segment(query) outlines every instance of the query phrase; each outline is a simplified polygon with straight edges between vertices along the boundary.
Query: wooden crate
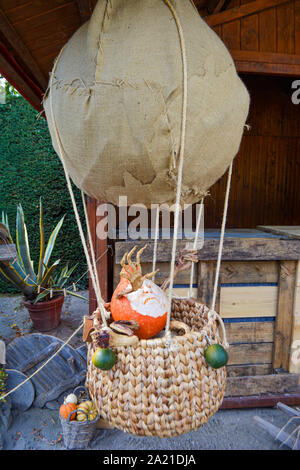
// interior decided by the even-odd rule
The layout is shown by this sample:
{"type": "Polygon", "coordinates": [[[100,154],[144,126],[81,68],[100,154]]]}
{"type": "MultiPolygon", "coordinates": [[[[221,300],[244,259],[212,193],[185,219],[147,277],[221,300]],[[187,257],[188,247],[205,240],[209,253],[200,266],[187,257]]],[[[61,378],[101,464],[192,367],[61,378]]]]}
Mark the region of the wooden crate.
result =
{"type": "MultiPolygon", "coordinates": [[[[300,366],[292,361],[294,351],[292,347],[295,341],[300,340],[300,278],[297,283],[297,271],[300,258],[300,240],[256,230],[228,230],[225,237],[216,309],[223,318],[230,346],[229,351],[228,375],[226,397],[269,396],[276,394],[293,394],[298,393],[300,366]]],[[[219,232],[206,230],[204,247],[199,251],[199,262],[194,272],[193,287],[194,295],[209,306],[211,301],[219,241],[219,232]]],[[[143,255],[143,272],[151,272],[153,248],[153,240],[144,240],[132,241],[128,240],[115,242],[114,275],[114,288],[119,281],[120,261],[124,253],[136,245],[143,247],[146,242],[148,246],[143,255]]],[[[159,240],[157,266],[160,270],[155,281],[160,283],[168,276],[171,253],[172,240],[159,240]]],[[[176,278],[174,286],[174,295],[187,296],[190,272],[182,272],[176,278]]],[[[178,253],[185,245],[187,240],[178,240],[178,253]]]]}

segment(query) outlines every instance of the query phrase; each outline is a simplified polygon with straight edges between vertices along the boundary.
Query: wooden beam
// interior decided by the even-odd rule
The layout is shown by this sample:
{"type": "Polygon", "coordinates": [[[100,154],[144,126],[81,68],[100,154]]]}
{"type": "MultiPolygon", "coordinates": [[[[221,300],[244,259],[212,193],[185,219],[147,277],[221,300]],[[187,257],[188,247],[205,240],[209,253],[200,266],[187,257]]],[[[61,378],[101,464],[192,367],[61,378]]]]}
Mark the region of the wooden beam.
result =
{"type": "MultiPolygon", "coordinates": [[[[96,216],[97,206],[97,201],[89,197],[87,199],[87,205],[89,222],[91,233],[93,246],[94,246],[96,261],[97,269],[100,285],[101,294],[103,299],[107,301],[109,296],[108,273],[108,243],[107,239],[101,241],[97,236],[97,224],[99,221],[99,217],[96,216]]],[[[90,314],[94,312],[97,307],[96,295],[90,278],[89,287],[89,308],[90,314]]]]}
{"type": "Polygon", "coordinates": [[[297,266],[297,272],[296,277],[297,281],[296,284],[294,301],[293,324],[293,331],[291,341],[291,354],[290,359],[289,372],[296,373],[300,374],[300,261],[298,261],[297,266]]]}
{"type": "Polygon", "coordinates": [[[290,238],[296,238],[300,239],[300,226],[258,226],[257,228],[268,233],[271,233],[276,235],[283,236],[290,238]]]}
{"type": "MultiPolygon", "coordinates": [[[[216,272],[216,262],[212,261],[205,262],[201,261],[203,262],[198,263],[198,293],[197,297],[205,304],[211,308],[215,278],[216,272]]],[[[220,281],[217,288],[217,293],[215,309],[216,313],[220,311],[220,281]]]]}
{"type": "Polygon", "coordinates": [[[247,408],[268,407],[272,407],[276,406],[278,402],[284,403],[288,405],[295,406],[300,404],[300,386],[294,393],[275,393],[264,395],[245,396],[231,397],[225,397],[220,408],[221,409],[238,409],[247,408]]]}
{"type": "MultiPolygon", "coordinates": [[[[296,260],[300,259],[300,240],[295,239],[291,240],[272,238],[235,238],[225,237],[222,258],[223,261],[256,261],[263,260],[268,261],[291,260],[296,260]]],[[[202,249],[198,251],[199,260],[208,261],[216,260],[218,255],[219,239],[212,239],[205,239],[204,245],[202,249]]],[[[115,242],[115,262],[119,264],[125,252],[130,250],[136,245],[141,249],[146,243],[145,239],[133,241],[115,242]]],[[[158,247],[157,258],[157,262],[169,262],[171,258],[172,244],[172,240],[161,240],[158,247]]],[[[152,262],[154,243],[152,240],[147,240],[147,247],[143,253],[142,262],[152,262]]],[[[186,244],[186,240],[178,240],[177,247],[177,253],[184,249],[186,244]]]]}
{"type": "Polygon", "coordinates": [[[91,0],[76,0],[76,1],[81,19],[82,24],[88,20],[89,20],[93,10],[91,2],[91,0]]]}
{"type": "Polygon", "coordinates": [[[271,53],[255,51],[235,50],[229,50],[235,62],[238,73],[249,73],[273,75],[288,76],[300,76],[300,55],[293,54],[271,53]]]}
{"type": "Polygon", "coordinates": [[[247,364],[245,365],[232,365],[226,366],[227,373],[227,377],[235,377],[248,376],[265,375],[272,374],[272,365],[270,364],[247,364]]]}
{"type": "Polygon", "coordinates": [[[207,0],[205,7],[209,15],[211,15],[219,12],[224,4],[226,0],[207,0]]]}
{"type": "Polygon", "coordinates": [[[219,13],[222,9],[226,1],[227,0],[212,0],[207,6],[207,10],[209,14],[214,14],[219,13]]]}
{"type": "Polygon", "coordinates": [[[225,391],[225,396],[239,396],[237,397],[254,395],[277,393],[275,394],[286,393],[292,393],[297,391],[298,387],[298,374],[288,374],[274,374],[253,376],[235,377],[227,378],[226,390],[225,391]]]}
{"type": "Polygon", "coordinates": [[[289,0],[256,0],[231,9],[220,12],[206,17],[204,19],[210,27],[219,25],[244,18],[248,16],[268,9],[288,2],[289,0]]]}
{"type": "Polygon", "coordinates": [[[223,318],[237,318],[244,317],[242,318],[265,317],[273,318],[276,317],[278,288],[276,285],[266,285],[254,286],[241,285],[237,286],[230,286],[222,287],[221,290],[220,313],[223,318]]]}
{"type": "Polygon", "coordinates": [[[282,64],[273,64],[263,63],[259,62],[235,61],[235,65],[236,69],[239,74],[249,74],[275,76],[298,77],[300,74],[300,66],[291,64],[292,65],[282,64]]]}
{"type": "Polygon", "coordinates": [[[271,364],[272,360],[272,355],[273,343],[246,343],[242,344],[231,344],[228,350],[229,359],[228,364],[229,366],[236,365],[240,365],[271,364]]]}
{"type": "Polygon", "coordinates": [[[273,360],[273,368],[282,368],[289,371],[291,346],[293,328],[294,301],[296,282],[297,261],[281,261],[280,266],[279,278],[277,311],[275,327],[273,360]]]}
{"type": "MultiPolygon", "coordinates": [[[[296,65],[300,67],[300,55],[293,54],[275,53],[255,51],[239,50],[231,50],[230,52],[234,60],[239,61],[258,62],[268,64],[277,64],[296,65]]],[[[264,230],[263,226],[257,227],[264,230]]]]}
{"type": "Polygon", "coordinates": [[[43,109],[41,104],[42,98],[41,90],[39,94],[33,85],[33,83],[31,87],[31,81],[26,79],[25,73],[24,75],[17,65],[12,63],[3,55],[0,46],[0,74],[4,76],[10,84],[14,86],[17,90],[36,110],[40,112],[43,109]]]}
{"type": "Polygon", "coordinates": [[[30,72],[32,80],[42,87],[43,91],[47,89],[47,80],[37,63],[22,40],[21,39],[1,9],[0,10],[0,31],[5,39],[5,41],[11,48],[14,52],[15,57],[18,63],[22,62],[28,69],[28,72],[30,72]]]}
{"type": "Polygon", "coordinates": [[[225,323],[226,334],[228,342],[232,345],[232,344],[251,343],[272,343],[274,339],[274,322],[270,321],[265,321],[259,322],[252,321],[248,322],[241,322],[225,323]]]}

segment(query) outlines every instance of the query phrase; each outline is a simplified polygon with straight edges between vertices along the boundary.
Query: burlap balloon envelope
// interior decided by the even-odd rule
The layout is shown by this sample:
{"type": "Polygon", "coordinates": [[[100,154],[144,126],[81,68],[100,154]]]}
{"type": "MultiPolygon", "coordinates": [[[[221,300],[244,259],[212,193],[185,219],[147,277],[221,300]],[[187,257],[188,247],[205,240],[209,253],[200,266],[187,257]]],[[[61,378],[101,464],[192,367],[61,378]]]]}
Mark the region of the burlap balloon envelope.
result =
{"type": "MultiPolygon", "coordinates": [[[[99,0],[90,20],[76,32],[63,49],[55,68],[51,92],[55,119],[65,154],[64,156],[68,171],[75,184],[87,194],[99,200],[118,204],[119,196],[127,196],[128,204],[175,203],[182,117],[182,61],[177,27],[170,9],[164,0],[99,0]]],[[[207,191],[225,172],[238,150],[249,106],[249,94],[237,74],[232,58],[223,43],[201,18],[190,1],[176,1],[169,2],[176,10],[184,33],[188,71],[188,91],[185,157],[181,195],[181,202],[197,203],[207,191]]],[[[49,92],[43,101],[54,148],[60,153],[50,107],[49,92]]]]}
{"type": "Polygon", "coordinates": [[[97,298],[102,325],[98,318],[94,328],[107,327],[107,312],[101,294],[89,227],[88,233],[92,254],[90,259],[71,185],[70,177],[85,195],[118,205],[119,196],[127,196],[127,204],[176,204],[170,278],[168,314],[164,337],[137,341],[129,345],[114,346],[118,359],[116,365],[109,371],[96,370],[91,360],[95,345],[89,341],[87,383],[90,393],[104,418],[117,428],[139,435],[174,436],[200,427],[221,405],[225,387],[226,367],[216,370],[206,363],[203,353],[210,343],[227,345],[224,324],[214,309],[216,289],[221,260],[233,159],[239,147],[249,106],[249,96],[235,69],[232,58],[219,38],[200,17],[191,2],[170,0],[99,0],[90,20],[76,32],[61,52],[55,64],[44,103],[53,145],[62,160],[91,277],[97,298]],[[229,169],[213,303],[208,307],[190,299],[181,299],[179,303],[172,297],[180,204],[197,202],[204,197],[211,185],[229,169]],[[181,328],[174,328],[172,316],[181,322],[181,328]]]}

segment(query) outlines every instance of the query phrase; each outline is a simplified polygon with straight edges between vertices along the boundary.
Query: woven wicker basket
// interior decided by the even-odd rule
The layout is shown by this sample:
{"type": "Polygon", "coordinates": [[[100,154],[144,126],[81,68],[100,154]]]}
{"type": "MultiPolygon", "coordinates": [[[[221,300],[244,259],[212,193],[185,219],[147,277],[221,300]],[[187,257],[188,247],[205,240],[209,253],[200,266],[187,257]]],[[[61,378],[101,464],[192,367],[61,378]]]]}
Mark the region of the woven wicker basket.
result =
{"type": "Polygon", "coordinates": [[[226,383],[226,368],[214,369],[208,365],[203,355],[210,342],[222,343],[219,333],[217,320],[208,316],[209,309],[204,305],[191,299],[172,299],[172,317],[171,328],[175,328],[178,334],[170,339],[165,337],[139,341],[136,345],[115,348],[118,358],[116,365],[110,371],[102,371],[92,365],[92,356],[96,347],[92,343],[88,343],[88,366],[86,384],[93,401],[104,419],[120,430],[140,436],[148,436],[171,437],[195,430],[205,423],[219,408],[222,402],[226,383]]]}
{"type": "MultiPolygon", "coordinates": [[[[75,411],[71,411],[67,419],[61,418],[63,416],[59,415],[63,433],[63,438],[64,444],[66,448],[72,450],[79,449],[83,449],[87,448],[89,444],[92,440],[94,436],[100,417],[99,412],[95,419],[90,421],[88,418],[87,413],[83,410],[80,411],[85,414],[87,419],[86,421],[82,421],[70,420],[75,411]]],[[[83,386],[79,386],[74,389],[73,393],[79,398],[80,394],[82,395],[82,399],[86,400],[90,400],[89,394],[87,389],[83,386]]]]}
{"type": "Polygon", "coordinates": [[[87,420],[82,422],[74,420],[70,421],[71,412],[67,420],[60,416],[61,423],[63,432],[63,438],[64,444],[66,448],[71,450],[80,449],[86,449],[93,438],[95,433],[100,416],[99,415],[92,421],[87,420]]]}

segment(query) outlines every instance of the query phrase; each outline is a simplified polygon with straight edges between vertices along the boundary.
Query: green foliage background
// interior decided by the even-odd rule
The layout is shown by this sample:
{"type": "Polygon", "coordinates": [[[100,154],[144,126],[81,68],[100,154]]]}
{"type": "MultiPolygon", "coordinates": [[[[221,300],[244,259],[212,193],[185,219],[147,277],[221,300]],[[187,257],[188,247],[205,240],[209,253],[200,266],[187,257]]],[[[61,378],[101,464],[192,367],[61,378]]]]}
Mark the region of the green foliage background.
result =
{"type": "MultiPolygon", "coordinates": [[[[31,251],[31,255],[35,268],[38,262],[39,244],[39,199],[41,195],[44,209],[44,222],[46,242],[51,232],[62,216],[67,214],[52,256],[52,262],[60,257],[62,265],[68,262],[70,267],[79,262],[70,282],[75,282],[86,270],[86,262],[80,240],[71,202],[64,175],[62,165],[52,146],[46,120],[37,113],[27,102],[23,97],[8,93],[6,103],[0,106],[0,210],[7,210],[11,232],[15,241],[16,204],[21,203],[24,211],[31,251]]],[[[13,286],[0,279],[0,293],[17,293],[13,286]]],[[[84,216],[81,201],[80,191],[74,187],[74,191],[80,208],[82,220],[84,216]]],[[[81,288],[87,288],[87,274],[76,287],[81,288]]]]}

